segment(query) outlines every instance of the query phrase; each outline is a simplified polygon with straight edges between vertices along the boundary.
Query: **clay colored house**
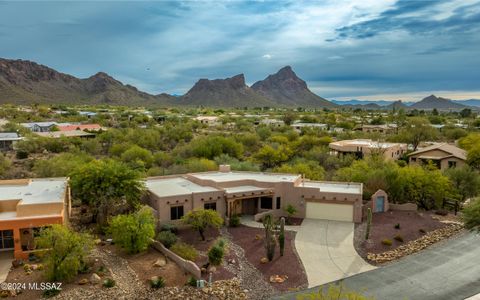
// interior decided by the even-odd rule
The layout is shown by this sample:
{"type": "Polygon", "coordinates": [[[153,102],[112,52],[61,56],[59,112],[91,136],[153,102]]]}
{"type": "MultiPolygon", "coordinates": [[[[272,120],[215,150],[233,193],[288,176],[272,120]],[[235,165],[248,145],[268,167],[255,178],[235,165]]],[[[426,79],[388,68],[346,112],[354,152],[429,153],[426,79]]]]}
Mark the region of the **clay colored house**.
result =
{"type": "Polygon", "coordinates": [[[467,157],[466,151],[455,146],[445,143],[435,144],[418,150],[409,154],[409,164],[426,164],[431,161],[433,163],[440,169],[443,170],[453,167],[460,167],[465,165],[467,157]]]}
{"type": "Polygon", "coordinates": [[[381,125],[364,125],[359,128],[362,132],[371,133],[392,133],[396,131],[396,125],[394,124],[383,124],[381,125]]]}
{"type": "Polygon", "coordinates": [[[48,178],[44,179],[30,179],[8,180],[0,181],[0,251],[6,251],[13,250],[14,257],[18,259],[24,259],[28,258],[29,254],[35,251],[34,237],[42,227],[54,224],[63,224],[70,212],[70,194],[67,178],[48,178]]]}
{"type": "Polygon", "coordinates": [[[291,174],[230,171],[230,166],[220,166],[219,171],[187,174],[174,176],[151,177],[146,180],[148,194],[145,201],[156,210],[160,223],[175,222],[192,209],[214,209],[223,217],[227,219],[235,214],[256,215],[266,212],[271,212],[276,215],[283,214],[283,209],[291,203],[297,210],[297,217],[335,220],[353,222],[361,222],[362,216],[362,193],[363,187],[361,183],[310,181],[297,174],[291,174]]]}
{"type": "Polygon", "coordinates": [[[374,153],[383,155],[385,159],[391,159],[395,160],[400,158],[404,154],[407,152],[407,145],[400,143],[393,143],[379,142],[373,141],[369,139],[357,139],[353,140],[345,140],[333,142],[328,145],[331,151],[331,154],[338,156],[348,154],[354,155],[358,158],[362,158],[366,156],[374,153]]]}

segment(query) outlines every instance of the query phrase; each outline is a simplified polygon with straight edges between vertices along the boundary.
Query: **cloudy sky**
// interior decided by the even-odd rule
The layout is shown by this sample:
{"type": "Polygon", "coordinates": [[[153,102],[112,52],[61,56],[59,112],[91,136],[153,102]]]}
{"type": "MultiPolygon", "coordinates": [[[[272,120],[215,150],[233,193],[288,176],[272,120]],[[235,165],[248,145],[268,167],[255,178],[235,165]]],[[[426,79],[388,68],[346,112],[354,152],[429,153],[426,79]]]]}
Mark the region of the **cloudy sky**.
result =
{"type": "Polygon", "coordinates": [[[99,71],[103,71],[124,82],[151,93],[165,92],[183,94],[200,78],[224,78],[243,72],[249,85],[286,65],[291,65],[298,75],[306,81],[314,92],[328,99],[391,99],[418,100],[432,93],[456,99],[480,98],[480,0],[352,0],[294,1],[274,0],[257,2],[232,1],[84,2],[0,2],[0,57],[32,60],[78,77],[87,77],[99,71]]]}

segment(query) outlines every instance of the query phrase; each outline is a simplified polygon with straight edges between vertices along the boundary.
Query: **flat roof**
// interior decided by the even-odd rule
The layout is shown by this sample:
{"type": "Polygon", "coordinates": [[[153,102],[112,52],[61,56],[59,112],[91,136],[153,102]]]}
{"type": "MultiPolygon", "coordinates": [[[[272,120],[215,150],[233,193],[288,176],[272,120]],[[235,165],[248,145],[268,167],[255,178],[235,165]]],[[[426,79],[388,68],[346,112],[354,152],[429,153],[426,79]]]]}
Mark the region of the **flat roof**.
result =
{"type": "Polygon", "coordinates": [[[234,187],[224,188],[224,189],[227,194],[232,194],[246,192],[255,192],[269,190],[271,190],[267,188],[263,188],[254,186],[236,186],[238,187],[234,187]]]}
{"type": "Polygon", "coordinates": [[[199,179],[207,180],[211,180],[217,182],[227,182],[245,180],[253,180],[261,182],[267,182],[271,183],[282,182],[293,182],[298,179],[301,175],[291,174],[272,173],[250,172],[207,172],[203,173],[195,173],[190,175],[199,179]]]}
{"type": "Polygon", "coordinates": [[[169,178],[154,178],[146,180],[146,187],[152,192],[159,197],[164,197],[182,195],[188,195],[194,193],[220,191],[214,187],[206,186],[202,186],[195,183],[185,178],[181,177],[171,177],[169,178]]]}
{"type": "Polygon", "coordinates": [[[36,204],[63,203],[66,190],[67,182],[67,178],[48,178],[46,179],[31,179],[28,184],[20,184],[16,185],[14,184],[0,185],[0,201],[13,200],[17,199],[20,200],[22,205],[36,204]]]}
{"type": "Polygon", "coordinates": [[[354,139],[352,140],[343,140],[330,143],[331,145],[342,146],[364,146],[374,148],[390,148],[390,147],[406,145],[406,144],[397,143],[381,142],[374,141],[367,139],[354,139]]]}
{"type": "Polygon", "coordinates": [[[339,193],[356,194],[360,194],[362,193],[361,188],[361,184],[359,183],[346,183],[328,182],[310,181],[306,181],[303,183],[299,185],[301,186],[308,187],[319,188],[321,192],[339,193]]]}

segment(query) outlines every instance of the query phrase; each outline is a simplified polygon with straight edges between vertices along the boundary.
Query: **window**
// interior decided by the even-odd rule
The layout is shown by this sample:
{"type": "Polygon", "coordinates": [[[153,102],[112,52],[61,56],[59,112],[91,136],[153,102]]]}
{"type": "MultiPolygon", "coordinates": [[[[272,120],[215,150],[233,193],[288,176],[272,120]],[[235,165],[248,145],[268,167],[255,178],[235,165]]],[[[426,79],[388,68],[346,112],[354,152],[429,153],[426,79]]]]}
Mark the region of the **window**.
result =
{"type": "Polygon", "coordinates": [[[448,167],[451,168],[455,168],[456,166],[456,161],[448,161],[448,167]]]}
{"type": "Polygon", "coordinates": [[[280,209],[281,207],[281,197],[276,197],[276,209],[280,209]]]}
{"type": "Polygon", "coordinates": [[[270,197],[261,197],[261,203],[260,205],[261,209],[272,209],[272,198],[270,197]]]}
{"type": "Polygon", "coordinates": [[[411,158],[412,162],[416,162],[416,158],[413,157],[411,158]]]}
{"type": "Polygon", "coordinates": [[[173,206],[175,207],[171,207],[171,215],[170,219],[172,220],[176,220],[182,218],[184,214],[184,207],[182,206],[173,206]]]}
{"type": "Polygon", "coordinates": [[[216,202],[213,202],[209,203],[205,203],[204,205],[204,209],[206,210],[208,209],[216,211],[216,202]]]}

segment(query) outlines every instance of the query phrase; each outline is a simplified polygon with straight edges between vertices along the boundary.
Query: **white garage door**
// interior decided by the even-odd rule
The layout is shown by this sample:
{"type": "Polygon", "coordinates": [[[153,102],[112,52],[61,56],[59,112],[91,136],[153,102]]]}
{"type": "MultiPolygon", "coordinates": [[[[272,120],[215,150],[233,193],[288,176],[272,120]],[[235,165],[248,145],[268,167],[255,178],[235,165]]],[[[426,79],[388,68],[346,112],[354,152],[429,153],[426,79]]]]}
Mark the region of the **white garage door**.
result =
{"type": "Polygon", "coordinates": [[[332,204],[311,202],[307,202],[306,209],[306,218],[317,219],[333,220],[338,221],[344,221],[353,222],[353,205],[349,204],[332,204]]]}

